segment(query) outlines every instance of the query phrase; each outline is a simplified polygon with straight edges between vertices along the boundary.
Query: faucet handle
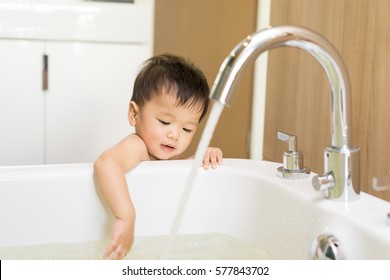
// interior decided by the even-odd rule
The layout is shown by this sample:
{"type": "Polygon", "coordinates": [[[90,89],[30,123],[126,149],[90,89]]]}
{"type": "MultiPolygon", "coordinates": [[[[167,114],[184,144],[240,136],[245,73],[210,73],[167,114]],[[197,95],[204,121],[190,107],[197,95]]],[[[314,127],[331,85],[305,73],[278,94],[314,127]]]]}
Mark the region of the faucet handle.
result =
{"type": "Polygon", "coordinates": [[[278,175],[283,178],[303,178],[307,177],[310,173],[310,168],[304,167],[303,162],[303,153],[297,150],[297,137],[294,135],[290,135],[286,133],[278,131],[277,134],[277,139],[284,142],[288,142],[288,150],[283,152],[283,166],[278,168],[278,175]]]}
{"type": "Polygon", "coordinates": [[[297,152],[297,137],[294,135],[290,135],[286,133],[278,131],[277,134],[277,139],[284,142],[288,142],[289,146],[288,151],[291,152],[297,152]]]}
{"type": "Polygon", "coordinates": [[[323,191],[328,190],[334,187],[335,183],[335,180],[333,172],[332,171],[322,175],[317,175],[312,178],[312,185],[316,191],[323,191]]]}

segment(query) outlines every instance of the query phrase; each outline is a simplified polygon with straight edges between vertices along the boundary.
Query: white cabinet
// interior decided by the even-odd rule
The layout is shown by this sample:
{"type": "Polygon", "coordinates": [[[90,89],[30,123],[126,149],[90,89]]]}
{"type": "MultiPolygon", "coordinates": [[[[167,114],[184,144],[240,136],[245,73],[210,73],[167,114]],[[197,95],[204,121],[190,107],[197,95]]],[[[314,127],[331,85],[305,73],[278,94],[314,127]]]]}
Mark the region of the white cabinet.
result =
{"type": "Polygon", "coordinates": [[[44,96],[41,90],[42,54],[43,46],[42,42],[15,40],[0,40],[0,128],[1,132],[0,139],[0,165],[31,164],[37,164],[44,163],[44,96]]]}
{"type": "Polygon", "coordinates": [[[127,119],[127,111],[132,92],[133,83],[139,66],[150,54],[143,46],[129,45],[74,43],[51,43],[46,46],[49,60],[49,83],[46,95],[46,115],[45,119],[46,139],[46,163],[54,163],[89,162],[94,161],[103,150],[116,143],[129,133],[134,132],[127,119]]]}
{"type": "MultiPolygon", "coordinates": [[[[142,62],[152,55],[152,25],[153,6],[148,6],[145,0],[141,6],[127,4],[85,3],[66,5],[46,4],[28,4],[39,13],[39,19],[32,22],[38,25],[35,32],[18,32],[22,28],[10,30],[0,28],[0,128],[2,132],[0,140],[0,165],[9,165],[88,162],[94,161],[101,152],[110,146],[115,144],[126,135],[134,131],[127,121],[127,111],[132,92],[133,82],[142,62]],[[43,54],[48,57],[48,90],[42,89],[43,69],[43,54]],[[47,13],[47,9],[54,6],[52,26],[56,25],[55,19],[60,20],[58,24],[62,29],[55,29],[48,27],[49,20],[42,19],[47,13]],[[58,12],[62,6],[66,16],[58,12]],[[121,25],[116,27],[108,18],[121,25]],[[81,26],[69,24],[78,21],[81,26]],[[66,26],[76,29],[72,33],[66,26]],[[42,33],[43,26],[48,29],[42,33]]],[[[0,26],[2,19],[12,18],[13,24],[24,25],[14,18],[20,16],[22,12],[15,9],[6,11],[6,7],[0,3],[0,26]]]]}

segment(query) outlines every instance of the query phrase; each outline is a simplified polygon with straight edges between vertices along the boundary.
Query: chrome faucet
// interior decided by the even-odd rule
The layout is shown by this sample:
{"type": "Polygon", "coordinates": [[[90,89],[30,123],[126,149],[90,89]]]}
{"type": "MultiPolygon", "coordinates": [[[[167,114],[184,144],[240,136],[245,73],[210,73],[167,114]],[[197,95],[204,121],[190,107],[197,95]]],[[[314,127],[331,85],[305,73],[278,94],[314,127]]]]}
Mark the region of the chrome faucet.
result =
{"type": "Polygon", "coordinates": [[[351,147],[351,117],[350,84],[348,72],[341,57],[333,46],[322,36],[310,30],[295,26],[277,26],[261,30],[247,37],[233,49],[229,56],[224,60],[210,93],[211,98],[223,104],[228,104],[234,91],[234,87],[239,79],[243,70],[261,54],[274,48],[284,46],[302,49],[309,53],[320,63],[328,78],[330,87],[331,101],[331,146],[324,149],[324,167],[325,171],[323,175],[314,176],[312,182],[315,189],[324,191],[326,198],[345,202],[357,200],[360,192],[359,177],[359,147],[351,147]]]}

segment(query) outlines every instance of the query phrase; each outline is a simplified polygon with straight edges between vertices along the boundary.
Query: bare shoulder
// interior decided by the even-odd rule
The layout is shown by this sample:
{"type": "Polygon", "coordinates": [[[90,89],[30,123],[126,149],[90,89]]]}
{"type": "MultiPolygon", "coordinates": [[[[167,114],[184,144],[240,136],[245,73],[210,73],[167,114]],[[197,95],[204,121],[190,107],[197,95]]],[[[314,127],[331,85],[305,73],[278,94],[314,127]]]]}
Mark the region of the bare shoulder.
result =
{"type": "Polygon", "coordinates": [[[148,150],[144,142],[140,137],[135,134],[131,134],[124,138],[119,143],[108,149],[99,157],[98,161],[109,161],[114,162],[122,167],[123,171],[128,171],[134,167],[140,162],[145,160],[149,160],[148,150]]]}
{"type": "Polygon", "coordinates": [[[145,143],[138,135],[134,134],[130,134],[119,142],[114,148],[118,150],[116,151],[122,154],[122,155],[131,156],[136,158],[141,161],[144,160],[148,160],[149,158],[148,151],[145,143]]]}

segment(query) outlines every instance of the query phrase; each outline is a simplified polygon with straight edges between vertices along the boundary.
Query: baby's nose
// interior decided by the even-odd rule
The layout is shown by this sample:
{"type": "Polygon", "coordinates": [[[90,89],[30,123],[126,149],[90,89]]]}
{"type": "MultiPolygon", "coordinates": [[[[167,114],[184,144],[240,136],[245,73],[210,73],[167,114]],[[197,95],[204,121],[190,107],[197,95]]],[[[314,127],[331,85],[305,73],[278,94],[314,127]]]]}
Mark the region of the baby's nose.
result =
{"type": "Polygon", "coordinates": [[[178,139],[178,138],[180,134],[180,132],[178,128],[173,127],[169,130],[168,134],[168,138],[172,139],[176,139],[174,140],[178,139]]]}

